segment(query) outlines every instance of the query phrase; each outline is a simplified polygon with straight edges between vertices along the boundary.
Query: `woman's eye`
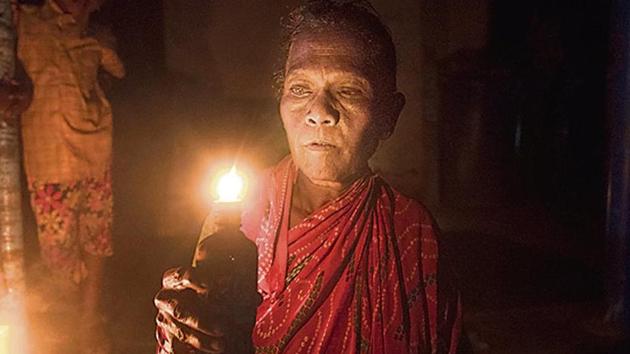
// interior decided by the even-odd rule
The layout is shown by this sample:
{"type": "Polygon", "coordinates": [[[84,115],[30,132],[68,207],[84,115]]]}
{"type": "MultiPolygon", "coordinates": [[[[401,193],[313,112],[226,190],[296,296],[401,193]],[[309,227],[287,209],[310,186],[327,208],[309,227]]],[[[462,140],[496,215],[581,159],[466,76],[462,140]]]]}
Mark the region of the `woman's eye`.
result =
{"type": "Polygon", "coordinates": [[[289,90],[292,95],[298,97],[305,97],[310,94],[310,90],[303,86],[296,85],[290,87],[289,90]]]}
{"type": "Polygon", "coordinates": [[[338,92],[341,96],[348,98],[357,98],[361,96],[362,95],[362,91],[358,89],[349,87],[343,87],[345,88],[341,88],[338,92]]]}

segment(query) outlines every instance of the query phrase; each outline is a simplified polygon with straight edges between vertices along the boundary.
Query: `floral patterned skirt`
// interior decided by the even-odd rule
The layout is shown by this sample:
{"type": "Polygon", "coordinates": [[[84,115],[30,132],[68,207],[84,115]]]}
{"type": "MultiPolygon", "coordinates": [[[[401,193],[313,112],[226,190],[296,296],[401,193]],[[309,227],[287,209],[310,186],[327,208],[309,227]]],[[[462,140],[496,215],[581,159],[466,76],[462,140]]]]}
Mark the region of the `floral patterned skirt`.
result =
{"type": "Polygon", "coordinates": [[[100,178],[90,178],[68,183],[39,183],[35,181],[29,185],[31,205],[34,213],[38,229],[38,235],[42,260],[54,274],[69,278],[79,284],[87,275],[84,259],[85,254],[104,257],[113,255],[112,240],[112,210],[113,204],[111,174],[109,170],[100,178]]]}

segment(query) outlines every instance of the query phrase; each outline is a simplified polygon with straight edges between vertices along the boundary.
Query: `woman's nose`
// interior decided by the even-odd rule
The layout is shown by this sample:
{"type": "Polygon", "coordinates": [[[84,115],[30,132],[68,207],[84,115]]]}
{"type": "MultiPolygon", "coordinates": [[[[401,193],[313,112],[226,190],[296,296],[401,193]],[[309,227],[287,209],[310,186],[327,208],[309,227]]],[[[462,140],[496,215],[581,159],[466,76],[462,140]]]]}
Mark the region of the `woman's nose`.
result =
{"type": "Polygon", "coordinates": [[[335,107],[329,94],[325,92],[321,92],[313,101],[305,118],[307,125],[315,127],[320,126],[335,126],[339,121],[339,111],[335,107]]]}

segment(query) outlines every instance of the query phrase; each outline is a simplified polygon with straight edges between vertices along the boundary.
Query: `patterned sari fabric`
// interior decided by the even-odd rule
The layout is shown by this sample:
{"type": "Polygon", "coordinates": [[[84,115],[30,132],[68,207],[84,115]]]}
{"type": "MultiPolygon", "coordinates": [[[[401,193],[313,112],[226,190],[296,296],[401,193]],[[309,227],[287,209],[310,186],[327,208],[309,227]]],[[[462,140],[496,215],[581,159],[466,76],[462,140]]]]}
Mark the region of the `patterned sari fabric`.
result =
{"type": "Polygon", "coordinates": [[[102,178],[90,178],[71,183],[41,183],[35,182],[30,185],[31,203],[36,219],[42,259],[53,273],[78,283],[82,281],[87,275],[87,270],[82,257],[84,253],[97,256],[112,256],[112,208],[113,204],[112,193],[111,175],[108,171],[102,178]]]}
{"type": "Polygon", "coordinates": [[[438,254],[437,230],[428,212],[417,202],[399,194],[376,175],[369,175],[359,179],[340,196],[289,229],[289,215],[293,184],[297,175],[296,167],[290,159],[286,159],[267,175],[259,187],[261,194],[243,217],[243,231],[257,243],[259,255],[259,291],[264,295],[263,303],[259,306],[253,340],[258,353],[455,353],[460,332],[461,310],[458,294],[449,283],[438,254]]]}

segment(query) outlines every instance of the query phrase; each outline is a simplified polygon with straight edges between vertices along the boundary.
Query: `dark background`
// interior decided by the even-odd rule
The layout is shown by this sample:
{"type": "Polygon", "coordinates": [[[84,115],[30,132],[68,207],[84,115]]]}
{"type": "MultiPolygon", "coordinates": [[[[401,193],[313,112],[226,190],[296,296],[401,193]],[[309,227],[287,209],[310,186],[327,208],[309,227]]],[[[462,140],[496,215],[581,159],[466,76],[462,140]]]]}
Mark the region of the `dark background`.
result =
{"type": "MultiPolygon", "coordinates": [[[[615,52],[609,47],[611,0],[516,0],[380,1],[372,2],[391,29],[399,51],[399,83],[409,102],[392,139],[383,145],[371,164],[395,186],[430,206],[443,230],[446,252],[459,275],[466,312],[466,327],[474,349],[481,353],[605,353],[614,350],[609,328],[599,322],[606,308],[605,216],[606,212],[608,65],[615,52]]],[[[255,169],[270,165],[287,153],[271,87],[279,21],[297,1],[110,0],[95,19],[110,25],[118,38],[119,52],[127,66],[128,77],[116,85],[110,96],[115,110],[115,157],[114,170],[116,254],[111,262],[108,290],[112,328],[119,353],[151,352],[153,324],[152,296],[159,287],[160,274],[169,266],[188,263],[207,205],[200,188],[216,160],[236,159],[255,169]]]]}

